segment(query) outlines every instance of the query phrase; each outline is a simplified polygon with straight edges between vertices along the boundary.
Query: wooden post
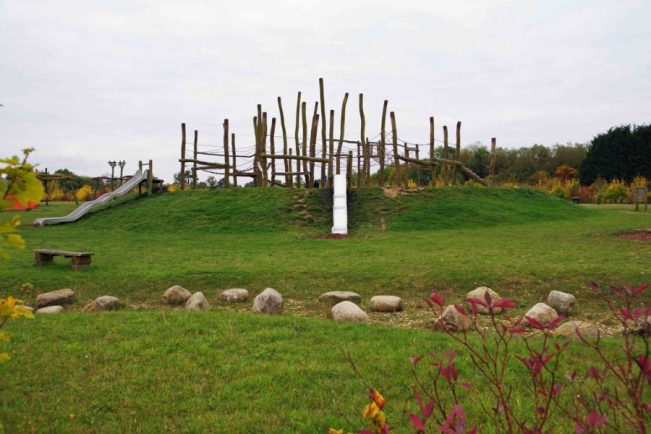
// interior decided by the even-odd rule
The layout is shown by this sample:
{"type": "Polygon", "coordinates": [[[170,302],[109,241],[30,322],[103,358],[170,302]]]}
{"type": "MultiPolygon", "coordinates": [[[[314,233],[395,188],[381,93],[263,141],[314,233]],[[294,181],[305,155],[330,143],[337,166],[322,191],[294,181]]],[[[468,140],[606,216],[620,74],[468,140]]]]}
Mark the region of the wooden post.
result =
{"type": "MultiPolygon", "coordinates": [[[[420,169],[421,165],[417,163],[416,168],[416,183],[417,187],[420,187],[420,169]]],[[[419,160],[419,145],[417,144],[414,146],[416,147],[415,151],[416,155],[416,160],[419,160]]]]}
{"type": "MultiPolygon", "coordinates": [[[[319,78],[320,95],[321,115],[320,117],[322,125],[321,131],[322,141],[322,150],[321,154],[322,158],[326,158],[327,140],[326,130],[327,126],[326,121],[326,112],[324,90],[324,82],[323,78],[319,78]]],[[[326,171],[325,165],[322,162],[321,165],[320,187],[322,188],[326,187],[326,171]]]]}
{"type": "Polygon", "coordinates": [[[186,127],[185,123],[182,123],[182,133],[181,156],[181,170],[179,176],[179,186],[180,190],[184,190],[185,186],[185,178],[184,174],[185,170],[185,166],[186,138],[186,127]]]}
{"type": "MultiPolygon", "coordinates": [[[[266,154],[267,152],[266,148],[267,132],[268,131],[267,112],[263,112],[262,133],[262,142],[260,150],[262,154],[266,154]]],[[[268,186],[268,168],[267,161],[266,157],[261,156],[261,160],[260,163],[263,169],[262,174],[263,186],[268,186]]]]}
{"type": "Polygon", "coordinates": [[[401,170],[398,155],[397,130],[395,114],[392,110],[390,113],[390,118],[392,126],[392,138],[394,154],[395,179],[399,180],[398,181],[398,186],[403,187],[403,184],[401,170]]]}
{"type": "Polygon", "coordinates": [[[333,187],[333,180],[334,172],[333,168],[334,148],[334,122],[335,114],[334,110],[330,110],[329,135],[329,155],[328,174],[328,178],[327,187],[333,187]]]}
{"type": "Polygon", "coordinates": [[[357,146],[357,188],[360,188],[361,184],[361,180],[363,176],[361,169],[361,161],[362,155],[361,146],[362,146],[358,141],[357,146]]]}
{"type": "Polygon", "coordinates": [[[380,148],[378,153],[380,162],[379,183],[380,187],[383,187],[385,182],[384,177],[385,153],[386,141],[385,134],[386,136],[386,116],[388,104],[388,100],[385,100],[383,106],[381,126],[380,141],[380,148]]]}
{"type": "MultiPolygon", "coordinates": [[[[410,172],[410,163],[409,161],[405,161],[406,173],[405,182],[406,180],[406,184],[407,188],[409,186],[410,172]]],[[[410,159],[410,148],[409,148],[407,143],[405,143],[404,146],[404,154],[407,159],[410,159]]]]}
{"type": "Polygon", "coordinates": [[[495,186],[494,174],[495,168],[496,146],[496,138],[492,138],[491,141],[491,152],[489,165],[489,169],[490,183],[495,186]]]}
{"type": "MultiPolygon", "coordinates": [[[[434,131],[435,124],[434,117],[430,117],[430,161],[435,161],[435,129],[434,131]]],[[[431,178],[430,185],[434,187],[436,186],[436,176],[437,178],[436,169],[434,166],[430,166],[430,172],[431,172],[430,176],[431,178]]]]}
{"type": "MultiPolygon", "coordinates": [[[[275,155],[275,140],[274,133],[275,135],[276,118],[273,116],[272,120],[270,136],[270,154],[275,155]]],[[[276,163],[275,159],[272,159],[271,166],[272,175],[271,176],[271,187],[275,186],[276,168],[275,169],[276,163]]]]}
{"type": "MultiPolygon", "coordinates": [[[[284,117],[284,114],[282,106],[281,98],[279,95],[278,100],[278,104],[279,108],[281,125],[283,136],[283,154],[288,155],[288,146],[287,135],[284,117]]],[[[284,158],[284,172],[291,172],[290,160],[284,158]]],[[[285,175],[285,183],[287,187],[291,188],[293,183],[291,175],[285,175]]]]}
{"type": "Polygon", "coordinates": [[[229,141],[228,143],[229,135],[229,123],[228,119],[224,119],[223,123],[223,127],[224,133],[223,132],[224,155],[225,167],[224,184],[224,188],[230,187],[230,183],[229,176],[230,178],[229,163],[229,141]]]}
{"type": "MultiPolygon", "coordinates": [[[[302,124],[303,128],[302,155],[304,156],[308,156],[307,141],[307,123],[306,102],[303,102],[301,108],[302,106],[302,124]]],[[[305,188],[310,188],[311,182],[309,178],[308,165],[307,161],[303,160],[303,169],[305,180],[305,188]]]]}
{"type": "Polygon", "coordinates": [[[260,156],[262,152],[262,135],[263,131],[262,116],[262,109],[261,104],[257,104],[257,121],[255,126],[256,128],[256,148],[254,160],[255,185],[255,186],[260,187],[264,186],[264,183],[262,169],[262,162],[260,156]]]}
{"type": "MultiPolygon", "coordinates": [[[[316,155],[316,142],[318,131],[319,118],[319,114],[314,114],[312,122],[312,125],[310,141],[310,157],[315,159],[316,155]]],[[[313,188],[316,181],[315,172],[315,160],[311,160],[309,166],[310,164],[310,181],[312,185],[307,188],[313,188]]]]}
{"type": "Polygon", "coordinates": [[[234,187],[238,187],[237,178],[237,171],[236,156],[235,135],[233,132],[231,135],[232,163],[232,169],[233,183],[234,187]]]}
{"type": "MultiPolygon", "coordinates": [[[[301,92],[298,92],[297,101],[296,113],[295,132],[295,145],[296,155],[300,156],[299,130],[300,124],[301,102],[301,92]]],[[[296,185],[299,189],[301,185],[301,179],[299,173],[296,176],[296,185]]],[[[300,161],[296,159],[296,173],[300,172],[300,161]]]]}
{"type": "Polygon", "coordinates": [[[362,147],[363,159],[363,173],[358,170],[358,187],[366,184],[366,172],[368,156],[368,152],[366,143],[365,138],[365,118],[363,106],[363,94],[359,93],[359,108],[361,124],[360,139],[362,147]],[[360,184],[360,179],[364,179],[364,182],[360,184]]]}
{"type": "Polygon", "coordinates": [[[348,93],[345,94],[342,104],[341,118],[340,129],[340,134],[337,153],[337,174],[340,174],[340,159],[341,155],[345,129],[345,114],[346,106],[348,98],[348,93]]]}
{"type": "MultiPolygon", "coordinates": [[[[448,131],[447,126],[443,125],[444,139],[444,147],[443,151],[444,155],[444,159],[449,159],[448,150],[448,131]]],[[[449,185],[449,168],[448,164],[444,164],[443,169],[444,174],[443,175],[444,181],[444,185],[447,186],[449,185]]]]}
{"type": "Polygon", "coordinates": [[[148,183],[148,195],[149,197],[152,193],[153,189],[153,161],[149,159],[148,183]]]}
{"type": "MultiPolygon", "coordinates": [[[[456,132],[456,143],[455,160],[458,161],[460,160],[460,153],[461,141],[460,137],[461,131],[461,121],[457,121],[456,132]]],[[[459,166],[455,165],[454,170],[454,178],[453,183],[455,186],[458,182],[458,167],[459,166]]]]}
{"type": "Polygon", "coordinates": [[[353,155],[352,151],[348,151],[347,166],[347,182],[348,188],[352,188],[352,167],[353,155]]]}
{"type": "MultiPolygon", "coordinates": [[[[193,156],[194,161],[195,160],[197,160],[198,144],[198,130],[194,130],[193,156]]],[[[196,161],[193,163],[192,174],[192,189],[196,189],[197,187],[197,165],[196,161]]]]}

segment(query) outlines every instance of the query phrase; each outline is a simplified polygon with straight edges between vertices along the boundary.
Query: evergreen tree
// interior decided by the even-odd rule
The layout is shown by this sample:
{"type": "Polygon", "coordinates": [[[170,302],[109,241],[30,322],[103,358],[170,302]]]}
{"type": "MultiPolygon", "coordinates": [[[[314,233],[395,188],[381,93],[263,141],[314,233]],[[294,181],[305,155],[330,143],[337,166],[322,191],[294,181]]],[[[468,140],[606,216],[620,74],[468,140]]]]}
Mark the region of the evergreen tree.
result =
{"type": "Polygon", "coordinates": [[[651,125],[634,126],[628,125],[623,125],[618,127],[613,127],[606,133],[596,136],[589,145],[587,154],[579,169],[580,182],[584,185],[590,185],[599,177],[609,181],[619,179],[629,183],[638,175],[651,179],[651,125]]]}

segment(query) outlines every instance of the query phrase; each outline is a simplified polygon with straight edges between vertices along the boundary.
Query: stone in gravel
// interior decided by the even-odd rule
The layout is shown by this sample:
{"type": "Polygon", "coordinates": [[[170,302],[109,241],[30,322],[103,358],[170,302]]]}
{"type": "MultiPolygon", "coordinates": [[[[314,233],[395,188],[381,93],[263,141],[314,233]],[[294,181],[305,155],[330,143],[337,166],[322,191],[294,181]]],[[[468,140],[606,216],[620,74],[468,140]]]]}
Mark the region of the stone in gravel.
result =
{"type": "Polygon", "coordinates": [[[64,308],[61,306],[49,306],[37,310],[35,313],[40,314],[52,314],[59,313],[64,311],[64,308]]]}
{"type": "Polygon", "coordinates": [[[564,337],[580,339],[579,334],[584,338],[588,339],[599,337],[600,332],[596,326],[590,323],[582,321],[569,321],[562,324],[552,332],[552,336],[557,337],[564,337]]]}
{"type": "Polygon", "coordinates": [[[367,314],[356,304],[350,301],[343,301],[333,306],[331,310],[333,320],[340,322],[369,322],[370,320],[367,314]]]}
{"type": "Polygon", "coordinates": [[[452,305],[448,305],[440,316],[436,321],[434,328],[436,330],[446,330],[454,332],[462,332],[467,330],[471,327],[472,323],[471,319],[467,316],[461,313],[452,305]]]}
{"type": "Polygon", "coordinates": [[[403,310],[403,302],[401,298],[396,296],[387,295],[373,296],[370,301],[370,310],[377,312],[398,312],[403,310]]]}
{"type": "Polygon", "coordinates": [[[210,306],[203,293],[201,292],[197,292],[192,294],[190,298],[186,301],[185,308],[186,310],[195,311],[206,311],[210,309],[210,306]]]}
{"type": "Polygon", "coordinates": [[[245,289],[235,288],[233,289],[228,289],[222,292],[220,296],[220,299],[227,302],[246,302],[249,296],[249,292],[245,289]]]}
{"type": "Polygon", "coordinates": [[[255,297],[252,309],[254,313],[260,313],[274,315],[282,313],[283,307],[283,299],[281,294],[272,288],[267,288],[255,297]]]}
{"type": "Polygon", "coordinates": [[[121,304],[118,298],[113,296],[102,296],[93,301],[82,308],[82,312],[90,312],[101,311],[116,310],[120,308],[121,304]]]}
{"type": "MultiPolygon", "coordinates": [[[[488,292],[494,302],[495,301],[501,299],[500,295],[490,288],[483,286],[475,289],[471,291],[467,294],[467,298],[473,298],[481,300],[483,302],[485,302],[485,293],[488,292]]],[[[488,308],[484,307],[479,304],[476,304],[478,313],[484,314],[488,314],[488,308]]],[[[493,308],[494,313],[499,313],[504,309],[500,308],[493,308]]]]}
{"type": "MultiPolygon", "coordinates": [[[[546,327],[555,319],[559,316],[553,308],[548,305],[544,303],[536,303],[524,316],[530,317],[538,321],[542,325],[546,327]]],[[[526,318],[522,322],[522,326],[532,326],[526,318]]]]}
{"type": "Polygon", "coordinates": [[[551,307],[560,315],[567,317],[571,313],[572,309],[576,302],[574,295],[554,290],[549,293],[548,297],[547,304],[551,307]]]}
{"type": "Polygon", "coordinates": [[[180,286],[176,285],[167,289],[164,294],[162,298],[162,303],[170,305],[180,305],[185,304],[192,294],[187,290],[180,286]]]}
{"type": "Polygon", "coordinates": [[[321,295],[318,300],[322,303],[327,303],[331,305],[334,305],[343,301],[350,301],[357,304],[361,304],[361,296],[355,292],[349,291],[330,291],[332,292],[327,292],[321,295]]]}

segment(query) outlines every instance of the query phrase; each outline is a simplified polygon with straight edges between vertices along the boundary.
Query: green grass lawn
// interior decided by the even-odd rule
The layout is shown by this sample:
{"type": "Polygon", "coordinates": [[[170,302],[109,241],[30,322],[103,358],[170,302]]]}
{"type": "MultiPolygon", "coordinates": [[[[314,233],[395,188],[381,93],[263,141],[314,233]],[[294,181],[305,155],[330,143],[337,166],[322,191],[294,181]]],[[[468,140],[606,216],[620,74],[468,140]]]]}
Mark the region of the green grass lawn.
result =
{"type": "MultiPolygon", "coordinates": [[[[349,239],[322,239],[331,230],[331,198],[328,190],[241,189],[182,192],[140,199],[123,198],[71,225],[29,227],[33,218],[64,215],[75,206],[54,204],[22,215],[28,249],[10,252],[12,257],[0,265],[0,295],[15,294],[26,280],[34,285],[33,295],[66,287],[75,290],[76,301],[67,314],[12,322],[6,328],[13,342],[2,346],[12,353],[12,360],[0,365],[0,421],[12,432],[114,432],[325,432],[329,426],[347,427],[342,413],[356,421],[366,401],[367,383],[357,378],[341,351],[350,351],[368,382],[381,389],[390,404],[388,415],[400,432],[411,432],[402,413],[411,394],[408,356],[442,350],[451,342],[429,330],[433,320],[419,300],[433,291],[449,293],[450,300],[459,302],[468,291],[483,284],[516,301],[519,316],[554,289],[572,293],[578,298],[574,316],[609,326],[602,301],[584,286],[588,279],[607,284],[650,282],[651,243],[621,239],[620,233],[651,226],[651,212],[633,211],[633,207],[583,207],[529,189],[496,189],[449,187],[387,199],[380,189],[353,190],[349,202],[349,239]],[[371,314],[371,325],[342,325],[327,321],[317,296],[329,290],[352,290],[362,295],[364,309],[372,295],[389,294],[401,296],[407,305],[404,314],[371,314]],[[250,303],[234,307],[218,300],[222,290],[236,287],[248,288],[252,296],[270,286],[285,296],[286,312],[276,319],[249,314],[250,303]],[[213,308],[209,313],[188,313],[161,306],[162,293],[173,284],[204,293],[213,308]],[[35,267],[32,248],[50,248],[96,252],[89,269],[71,272],[69,261],[58,257],[51,266],[35,267]],[[126,305],[124,312],[81,315],[82,306],[101,295],[117,295],[126,305]]],[[[566,370],[586,368],[590,362],[578,345],[573,345],[566,370]]],[[[647,293],[640,301],[648,307],[651,299],[647,293]]],[[[617,339],[608,342],[616,355],[617,339]]]]}

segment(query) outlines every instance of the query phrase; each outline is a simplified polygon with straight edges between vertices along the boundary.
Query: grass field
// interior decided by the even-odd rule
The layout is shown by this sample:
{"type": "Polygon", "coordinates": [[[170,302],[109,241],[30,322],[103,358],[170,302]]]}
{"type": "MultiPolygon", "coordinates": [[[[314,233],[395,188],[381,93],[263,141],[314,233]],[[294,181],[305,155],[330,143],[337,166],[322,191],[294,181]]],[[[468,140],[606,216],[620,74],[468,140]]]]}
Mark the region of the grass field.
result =
{"type": "MultiPolygon", "coordinates": [[[[451,342],[429,331],[434,320],[419,300],[433,291],[450,293],[450,301],[461,301],[468,291],[483,284],[516,301],[520,315],[554,289],[572,293],[577,297],[576,317],[611,326],[602,302],[584,286],[589,279],[606,284],[650,282],[651,243],[621,239],[620,234],[651,226],[651,212],[633,211],[633,207],[583,207],[532,190],[449,187],[387,199],[380,189],[354,190],[349,200],[350,238],[324,239],[331,227],[331,193],[327,190],[236,189],[172,193],[145,199],[123,198],[73,224],[40,228],[28,226],[33,218],[63,215],[74,208],[57,204],[24,214],[22,234],[29,247],[13,253],[0,269],[0,287],[4,295],[16,292],[23,281],[34,284],[34,294],[64,288],[74,289],[77,300],[67,314],[9,323],[11,361],[1,364],[0,419],[7,432],[110,432],[325,432],[329,426],[347,426],[342,414],[356,420],[366,400],[366,383],[355,376],[341,351],[350,351],[368,381],[381,389],[390,402],[389,418],[401,432],[410,432],[402,412],[411,393],[408,356],[443,349],[451,342]],[[405,313],[371,315],[372,325],[342,325],[327,321],[317,296],[329,290],[352,290],[362,295],[364,309],[372,295],[396,294],[405,300],[405,313]],[[275,318],[250,315],[250,305],[228,306],[217,298],[224,288],[246,287],[253,296],[268,286],[277,289],[285,298],[285,314],[275,318]],[[210,312],[190,313],[162,307],[160,300],[164,290],[178,284],[193,292],[203,291],[212,307],[210,312]],[[50,266],[35,267],[31,248],[50,248],[96,252],[90,268],[73,273],[67,260],[58,257],[50,266]],[[102,295],[116,295],[126,304],[124,311],[90,315],[78,313],[85,304],[102,295]]],[[[575,344],[565,369],[586,367],[590,361],[575,344]]],[[[606,342],[616,355],[617,338],[606,342]]],[[[646,294],[641,302],[650,306],[651,298],[646,294]]]]}

